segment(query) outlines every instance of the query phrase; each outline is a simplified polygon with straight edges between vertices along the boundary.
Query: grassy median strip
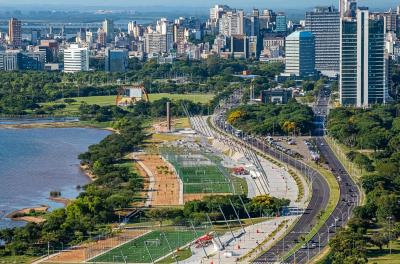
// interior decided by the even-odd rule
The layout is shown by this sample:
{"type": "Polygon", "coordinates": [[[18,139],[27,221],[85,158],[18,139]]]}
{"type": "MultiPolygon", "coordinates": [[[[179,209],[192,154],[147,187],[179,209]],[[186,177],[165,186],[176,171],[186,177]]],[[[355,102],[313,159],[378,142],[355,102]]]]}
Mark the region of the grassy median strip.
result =
{"type": "Polygon", "coordinates": [[[328,184],[330,192],[329,200],[327,206],[324,211],[322,211],[318,218],[318,221],[307,235],[303,237],[303,241],[296,244],[283,258],[284,261],[288,258],[301,248],[301,246],[311,240],[318,232],[323,226],[333,212],[337,205],[339,201],[340,195],[340,190],[339,185],[335,177],[332,173],[325,169],[313,163],[309,163],[308,165],[319,171],[324,177],[328,184]]]}
{"type": "Polygon", "coordinates": [[[357,168],[357,165],[356,165],[352,162],[348,160],[345,154],[346,153],[350,152],[350,149],[344,145],[339,143],[335,140],[330,137],[326,136],[325,139],[326,141],[329,145],[335,155],[340,162],[345,168],[345,169],[356,184],[359,190],[360,196],[360,204],[363,205],[365,201],[365,194],[361,187],[361,180],[362,174],[361,170],[357,168]]]}

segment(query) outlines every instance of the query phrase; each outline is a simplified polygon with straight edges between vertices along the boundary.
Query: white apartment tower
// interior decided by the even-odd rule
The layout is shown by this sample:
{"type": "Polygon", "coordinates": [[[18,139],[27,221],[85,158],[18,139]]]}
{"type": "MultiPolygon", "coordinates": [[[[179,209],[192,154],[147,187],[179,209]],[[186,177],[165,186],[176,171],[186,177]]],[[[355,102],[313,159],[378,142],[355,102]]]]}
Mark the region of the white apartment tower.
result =
{"type": "Polygon", "coordinates": [[[87,48],[81,48],[78,44],[74,44],[69,47],[69,48],[64,50],[64,72],[69,73],[73,73],[83,71],[89,71],[89,52],[87,48]]]}

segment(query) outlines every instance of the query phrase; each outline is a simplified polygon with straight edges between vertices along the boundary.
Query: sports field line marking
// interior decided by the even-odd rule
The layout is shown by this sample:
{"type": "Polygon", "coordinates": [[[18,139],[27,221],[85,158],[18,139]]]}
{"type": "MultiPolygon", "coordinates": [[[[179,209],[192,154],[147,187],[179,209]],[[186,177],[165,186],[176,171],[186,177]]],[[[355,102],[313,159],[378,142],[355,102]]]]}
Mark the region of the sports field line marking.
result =
{"type": "Polygon", "coordinates": [[[143,234],[131,239],[132,240],[129,240],[119,245],[112,248],[97,255],[85,261],[84,263],[90,263],[90,261],[98,257],[110,252],[111,251],[124,245],[133,241],[134,240],[135,240],[152,232],[154,232],[150,230],[145,233],[143,233],[143,234]]]}

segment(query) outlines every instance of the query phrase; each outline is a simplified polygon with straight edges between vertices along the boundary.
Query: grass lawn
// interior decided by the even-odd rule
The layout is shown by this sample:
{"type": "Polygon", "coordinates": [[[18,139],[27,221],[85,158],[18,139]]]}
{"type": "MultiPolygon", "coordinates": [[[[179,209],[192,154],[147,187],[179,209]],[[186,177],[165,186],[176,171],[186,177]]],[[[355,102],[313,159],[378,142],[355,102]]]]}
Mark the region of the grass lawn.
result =
{"type": "MultiPolygon", "coordinates": [[[[170,246],[173,251],[183,246],[196,239],[194,232],[190,231],[165,231],[166,240],[161,231],[154,231],[147,234],[112,250],[91,260],[90,262],[124,263],[123,256],[126,262],[131,263],[150,263],[170,253],[170,246]]],[[[198,236],[203,235],[204,234],[198,231],[198,236]]]]}
{"type": "Polygon", "coordinates": [[[156,263],[169,264],[176,263],[176,260],[181,261],[185,260],[191,257],[192,255],[192,253],[190,249],[188,248],[189,249],[179,250],[176,254],[176,258],[172,256],[166,257],[168,258],[163,259],[156,263]]]}
{"type": "Polygon", "coordinates": [[[391,242],[392,254],[388,254],[390,253],[389,248],[384,247],[381,251],[378,247],[370,247],[367,252],[368,260],[369,263],[386,264],[400,264],[400,241],[398,240],[393,242],[391,242]]]}
{"type": "MultiPolygon", "coordinates": [[[[54,113],[57,115],[75,115],[79,113],[79,107],[83,101],[89,104],[96,104],[101,106],[114,105],[116,100],[116,95],[112,95],[108,96],[98,96],[80,97],[70,98],[76,100],[76,103],[66,104],[66,109],[58,110],[54,113]]],[[[176,100],[183,99],[192,101],[196,103],[207,103],[214,98],[214,94],[199,94],[195,93],[191,94],[178,94],[160,93],[155,94],[149,94],[149,98],[151,102],[158,100],[162,98],[168,98],[172,100],[176,100]]],[[[46,106],[51,106],[51,105],[63,103],[63,100],[56,100],[58,101],[47,103],[42,104],[46,106]]]]}
{"type": "Polygon", "coordinates": [[[36,259],[38,259],[38,257],[22,256],[8,256],[6,257],[0,257],[0,264],[23,264],[27,263],[26,264],[30,263],[36,259]]]}
{"type": "Polygon", "coordinates": [[[178,173],[183,181],[184,187],[184,193],[231,193],[231,187],[229,182],[216,166],[200,166],[198,167],[183,167],[177,168],[178,173]]]}

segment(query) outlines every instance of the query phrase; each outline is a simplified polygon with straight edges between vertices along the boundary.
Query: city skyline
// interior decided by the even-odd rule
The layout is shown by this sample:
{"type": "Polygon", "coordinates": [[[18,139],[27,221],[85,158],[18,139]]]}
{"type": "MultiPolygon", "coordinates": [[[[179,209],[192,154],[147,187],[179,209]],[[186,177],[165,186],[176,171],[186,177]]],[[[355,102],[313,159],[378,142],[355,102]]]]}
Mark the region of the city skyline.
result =
{"type": "MultiPolygon", "coordinates": [[[[48,9],[57,8],[68,7],[68,8],[81,6],[94,7],[114,8],[121,7],[142,8],[160,6],[166,6],[173,7],[177,6],[188,7],[196,7],[207,8],[211,5],[220,4],[225,4],[234,6],[238,8],[244,8],[246,9],[254,7],[263,8],[275,8],[301,10],[316,6],[327,5],[333,5],[338,7],[338,1],[334,0],[310,0],[304,1],[288,0],[283,2],[278,0],[271,0],[267,2],[260,0],[252,0],[244,2],[237,0],[219,1],[211,0],[207,0],[199,2],[190,2],[182,0],[175,0],[167,3],[161,0],[148,0],[145,5],[141,2],[137,1],[119,0],[112,1],[112,4],[101,2],[97,0],[89,0],[85,1],[71,0],[66,3],[54,4],[54,2],[49,0],[43,0],[41,8],[36,5],[37,2],[32,0],[20,0],[12,3],[7,0],[0,0],[0,5],[8,7],[22,8],[26,9],[33,8],[48,9]]],[[[363,1],[359,1],[359,6],[368,6],[372,8],[384,8],[395,7],[398,2],[394,0],[383,0],[381,1],[365,0],[363,1]]]]}

